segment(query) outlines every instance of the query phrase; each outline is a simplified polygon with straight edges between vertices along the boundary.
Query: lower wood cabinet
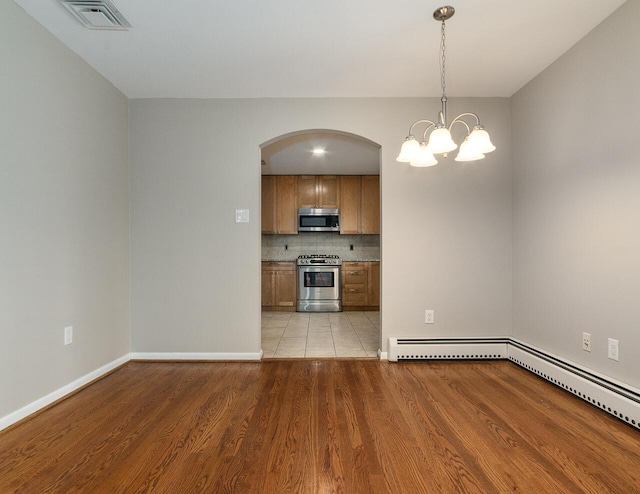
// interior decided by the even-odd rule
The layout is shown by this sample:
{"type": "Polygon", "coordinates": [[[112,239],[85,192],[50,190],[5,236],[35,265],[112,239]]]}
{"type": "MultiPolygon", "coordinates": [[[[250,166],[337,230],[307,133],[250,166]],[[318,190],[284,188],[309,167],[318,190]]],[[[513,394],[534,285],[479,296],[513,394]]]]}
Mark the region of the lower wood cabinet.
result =
{"type": "Polygon", "coordinates": [[[262,262],[262,307],[268,310],[295,310],[296,302],[296,263],[293,261],[281,262],[262,262]]]}
{"type": "Polygon", "coordinates": [[[368,293],[369,297],[369,305],[374,306],[379,308],[380,304],[380,264],[379,260],[374,262],[369,262],[369,289],[368,293]]]}
{"type": "Polygon", "coordinates": [[[343,308],[352,309],[360,308],[365,309],[375,309],[379,308],[380,302],[380,263],[363,261],[359,262],[343,261],[342,266],[342,302],[343,308]]]}
{"type": "MultiPolygon", "coordinates": [[[[380,303],[380,262],[376,261],[343,261],[341,275],[342,305],[345,310],[378,310],[380,303]]],[[[295,261],[262,261],[261,305],[263,309],[269,311],[295,311],[296,307],[297,292],[296,265],[295,261]]]]}

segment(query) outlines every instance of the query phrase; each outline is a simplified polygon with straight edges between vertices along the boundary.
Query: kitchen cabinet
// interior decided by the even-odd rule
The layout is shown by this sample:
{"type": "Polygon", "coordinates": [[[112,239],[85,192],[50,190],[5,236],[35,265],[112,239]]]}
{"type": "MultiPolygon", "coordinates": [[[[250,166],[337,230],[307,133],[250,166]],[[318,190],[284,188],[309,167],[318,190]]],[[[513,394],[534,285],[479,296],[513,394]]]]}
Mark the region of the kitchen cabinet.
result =
{"type": "Polygon", "coordinates": [[[380,187],[379,176],[368,176],[361,176],[361,187],[362,185],[360,220],[361,220],[361,233],[366,234],[380,234],[380,187]]]}
{"type": "Polygon", "coordinates": [[[339,208],[339,183],[338,176],[298,175],[297,180],[298,208],[339,208]]]}
{"type": "Polygon", "coordinates": [[[368,290],[369,300],[369,305],[379,307],[380,305],[380,285],[381,287],[380,278],[380,261],[375,261],[373,262],[369,262],[369,274],[368,279],[369,283],[368,290]]]}
{"type": "Polygon", "coordinates": [[[361,176],[349,176],[345,175],[340,177],[340,234],[356,234],[360,233],[360,214],[361,192],[361,176]]]}
{"type": "Polygon", "coordinates": [[[379,262],[360,262],[344,261],[342,264],[342,302],[343,308],[375,309],[379,307],[379,297],[380,273],[379,262]]]}
{"type": "Polygon", "coordinates": [[[342,269],[342,279],[343,283],[342,290],[342,303],[343,307],[362,307],[368,305],[368,272],[364,263],[358,262],[343,262],[342,269]]]}
{"type": "Polygon", "coordinates": [[[295,310],[296,300],[296,265],[294,261],[262,262],[262,294],[261,299],[263,308],[274,310],[295,310]]]}
{"type": "Polygon", "coordinates": [[[341,234],[380,234],[380,187],[379,176],[368,175],[362,176],[351,176],[345,175],[340,177],[340,189],[341,234]]]}
{"type": "Polygon", "coordinates": [[[262,233],[267,234],[297,234],[296,180],[296,176],[285,175],[271,176],[263,175],[262,180],[262,233]]]}

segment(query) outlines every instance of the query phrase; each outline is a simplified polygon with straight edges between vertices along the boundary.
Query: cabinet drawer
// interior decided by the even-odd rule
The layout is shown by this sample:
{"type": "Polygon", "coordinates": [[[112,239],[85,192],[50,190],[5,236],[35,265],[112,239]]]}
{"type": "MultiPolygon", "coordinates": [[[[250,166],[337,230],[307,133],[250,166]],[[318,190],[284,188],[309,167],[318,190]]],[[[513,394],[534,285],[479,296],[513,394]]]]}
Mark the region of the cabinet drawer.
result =
{"type": "Polygon", "coordinates": [[[295,271],[296,267],[295,262],[289,261],[262,261],[262,271],[295,271]]]}
{"type": "Polygon", "coordinates": [[[365,270],[352,269],[348,268],[342,272],[345,284],[366,284],[367,280],[367,271],[365,270]]]}
{"type": "Polygon", "coordinates": [[[367,289],[365,285],[361,284],[351,285],[345,285],[342,293],[343,303],[345,305],[366,305],[368,296],[367,289]]]}
{"type": "Polygon", "coordinates": [[[357,261],[344,261],[342,265],[343,269],[358,270],[366,270],[367,268],[367,262],[357,261]]]}

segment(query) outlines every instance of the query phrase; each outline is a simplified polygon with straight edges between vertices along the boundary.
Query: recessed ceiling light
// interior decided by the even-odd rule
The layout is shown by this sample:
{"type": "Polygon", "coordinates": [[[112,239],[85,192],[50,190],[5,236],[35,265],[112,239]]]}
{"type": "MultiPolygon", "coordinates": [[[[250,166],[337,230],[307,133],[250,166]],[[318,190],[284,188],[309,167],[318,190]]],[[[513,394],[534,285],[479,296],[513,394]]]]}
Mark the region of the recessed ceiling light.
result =
{"type": "Polygon", "coordinates": [[[326,154],[326,150],[323,148],[314,148],[313,151],[313,155],[318,156],[322,156],[326,154]]]}

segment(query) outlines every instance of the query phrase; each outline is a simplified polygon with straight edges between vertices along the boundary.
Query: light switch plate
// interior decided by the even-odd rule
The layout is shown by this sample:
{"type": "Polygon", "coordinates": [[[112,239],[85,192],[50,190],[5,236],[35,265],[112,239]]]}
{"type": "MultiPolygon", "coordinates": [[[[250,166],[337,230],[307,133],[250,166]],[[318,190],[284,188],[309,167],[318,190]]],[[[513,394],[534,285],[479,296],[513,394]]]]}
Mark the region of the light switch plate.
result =
{"type": "Polygon", "coordinates": [[[67,345],[71,344],[73,340],[73,328],[74,327],[70,326],[64,328],[64,344],[67,345]]]}
{"type": "Polygon", "coordinates": [[[235,222],[238,223],[249,223],[249,210],[247,209],[236,209],[235,212],[235,222]]]}

